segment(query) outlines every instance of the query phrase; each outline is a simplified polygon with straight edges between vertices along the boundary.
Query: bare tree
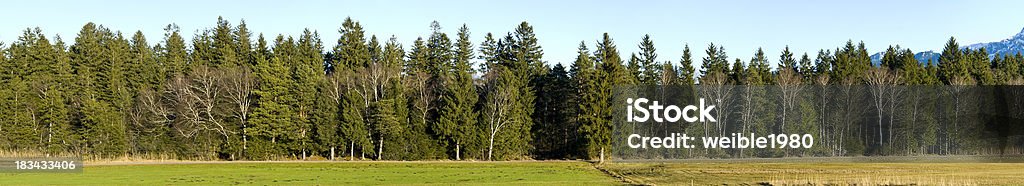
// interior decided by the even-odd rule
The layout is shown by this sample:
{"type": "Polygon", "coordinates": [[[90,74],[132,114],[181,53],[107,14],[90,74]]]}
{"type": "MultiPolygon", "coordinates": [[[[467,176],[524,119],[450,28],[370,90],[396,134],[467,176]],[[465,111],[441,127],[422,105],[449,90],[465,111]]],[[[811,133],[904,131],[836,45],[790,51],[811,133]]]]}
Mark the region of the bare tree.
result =
{"type": "Polygon", "coordinates": [[[793,69],[789,68],[784,68],[779,71],[778,80],[778,84],[781,92],[782,104],[782,120],[780,129],[781,133],[785,133],[785,123],[787,120],[787,111],[795,107],[796,101],[800,93],[803,89],[800,75],[796,73],[793,69]]]}
{"type": "MultiPolygon", "coordinates": [[[[728,119],[727,107],[731,105],[732,99],[726,99],[732,96],[734,87],[736,86],[726,85],[729,80],[726,74],[722,73],[710,73],[701,78],[700,79],[700,86],[698,91],[702,97],[715,99],[713,100],[718,109],[714,109],[716,120],[714,130],[710,130],[709,121],[702,122],[704,129],[705,136],[724,136],[726,123],[728,119]],[[716,133],[712,135],[711,131],[715,131],[716,133]]],[[[747,127],[745,122],[740,122],[744,125],[742,130],[745,133],[747,127]]],[[[705,154],[709,153],[709,149],[704,148],[705,154]]]]}
{"type": "MultiPolygon", "coordinates": [[[[885,68],[871,68],[865,77],[870,91],[873,98],[873,105],[877,111],[878,137],[876,144],[881,148],[883,141],[883,128],[882,124],[883,118],[882,114],[887,109],[892,109],[887,107],[888,105],[886,101],[895,102],[894,100],[887,100],[886,98],[892,99],[891,96],[896,88],[896,84],[901,80],[897,73],[885,68]]],[[[889,128],[890,136],[890,141],[887,142],[891,144],[891,129],[892,131],[891,114],[890,116],[890,124],[889,128]]]]}
{"type": "Polygon", "coordinates": [[[248,132],[247,134],[249,116],[253,102],[252,92],[254,91],[257,85],[256,78],[252,75],[251,70],[244,66],[235,67],[226,69],[224,76],[224,82],[226,86],[226,96],[231,102],[234,109],[232,109],[232,113],[239,122],[241,126],[242,148],[242,154],[247,150],[247,146],[248,132]]]}
{"type": "Polygon", "coordinates": [[[224,92],[221,81],[221,72],[213,68],[200,65],[193,68],[189,75],[178,75],[171,79],[166,90],[170,96],[168,100],[175,108],[173,112],[176,120],[180,117],[181,121],[173,122],[173,128],[181,135],[186,138],[195,138],[197,134],[208,132],[213,132],[222,137],[226,143],[230,143],[230,136],[235,133],[221,121],[218,111],[218,107],[222,101],[222,92],[224,92]]]}
{"type": "Polygon", "coordinates": [[[822,136],[820,140],[830,152],[832,156],[836,156],[838,152],[837,142],[835,142],[836,136],[836,129],[835,125],[830,125],[828,122],[828,114],[827,110],[829,94],[829,89],[827,86],[831,77],[827,75],[820,75],[813,78],[813,84],[819,87],[818,103],[819,115],[819,134],[822,136]]]}
{"type": "Polygon", "coordinates": [[[798,74],[791,68],[782,68],[779,72],[777,84],[778,84],[781,97],[782,112],[780,125],[779,129],[779,133],[786,133],[786,126],[788,111],[794,108],[801,91],[803,90],[802,81],[802,76],[798,74]]]}
{"type": "Polygon", "coordinates": [[[946,133],[944,143],[944,149],[945,153],[950,153],[951,141],[955,143],[956,136],[959,135],[959,129],[958,125],[959,119],[959,114],[964,108],[960,106],[964,100],[961,98],[960,94],[967,90],[969,85],[974,85],[975,83],[974,79],[968,76],[955,76],[950,79],[951,88],[948,89],[952,95],[954,101],[953,105],[954,105],[953,115],[954,117],[952,122],[953,126],[952,128],[946,127],[946,133]]]}
{"type": "Polygon", "coordinates": [[[510,125],[510,123],[515,122],[515,119],[509,117],[515,104],[518,91],[513,89],[511,86],[501,85],[507,81],[515,81],[513,80],[507,80],[509,72],[498,72],[503,74],[498,77],[493,78],[485,85],[484,89],[488,94],[485,99],[485,104],[483,114],[485,114],[484,121],[487,124],[489,137],[488,140],[487,161],[491,161],[493,156],[494,140],[498,133],[504,128],[510,125]]]}

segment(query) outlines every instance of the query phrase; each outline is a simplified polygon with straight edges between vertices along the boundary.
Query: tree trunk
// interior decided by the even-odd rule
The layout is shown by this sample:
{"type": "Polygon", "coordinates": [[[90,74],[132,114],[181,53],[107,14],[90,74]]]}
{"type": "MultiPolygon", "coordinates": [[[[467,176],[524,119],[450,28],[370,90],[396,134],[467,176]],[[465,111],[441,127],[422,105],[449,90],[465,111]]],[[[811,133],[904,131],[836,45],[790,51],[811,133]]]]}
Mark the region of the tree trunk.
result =
{"type": "Polygon", "coordinates": [[[384,139],[382,136],[379,141],[380,141],[379,143],[377,160],[382,160],[383,154],[382,152],[383,148],[384,144],[383,146],[384,139]]]}
{"type": "Polygon", "coordinates": [[[601,149],[599,163],[603,163],[605,158],[605,148],[603,147],[601,147],[601,149]]]}
{"type": "Polygon", "coordinates": [[[487,160],[490,161],[492,160],[493,147],[494,139],[494,133],[492,132],[491,136],[490,134],[489,142],[488,153],[487,160]]]}
{"type": "Polygon", "coordinates": [[[460,153],[460,145],[457,141],[456,143],[455,150],[455,154],[456,160],[461,160],[460,153]]]}
{"type": "Polygon", "coordinates": [[[354,161],[354,141],[351,141],[350,144],[350,161],[354,161]]]}
{"type": "Polygon", "coordinates": [[[247,147],[247,138],[246,133],[245,124],[243,124],[243,136],[242,134],[243,141],[243,145],[242,158],[246,158],[245,153],[246,155],[247,147]]]}
{"type": "Polygon", "coordinates": [[[335,160],[335,154],[336,156],[335,151],[336,147],[333,147],[332,145],[330,152],[330,160],[333,160],[331,161],[335,160]]]}

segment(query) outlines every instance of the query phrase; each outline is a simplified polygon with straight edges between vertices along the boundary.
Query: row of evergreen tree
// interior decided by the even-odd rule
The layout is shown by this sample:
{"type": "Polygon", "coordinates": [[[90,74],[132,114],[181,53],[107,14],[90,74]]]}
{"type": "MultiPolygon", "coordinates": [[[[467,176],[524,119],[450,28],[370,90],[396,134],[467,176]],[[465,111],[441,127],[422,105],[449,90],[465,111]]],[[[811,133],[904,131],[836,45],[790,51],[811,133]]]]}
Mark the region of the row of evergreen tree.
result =
{"type": "MultiPolygon", "coordinates": [[[[612,38],[606,32],[592,50],[582,41],[571,67],[546,64],[532,26],[524,21],[507,34],[486,34],[478,47],[470,42],[470,31],[464,24],[451,39],[436,21],[431,24],[432,34],[416,39],[407,51],[395,36],[382,41],[374,35],[367,36],[360,23],[347,17],[339,30],[341,35],[334,47],[326,51],[316,31],[305,30],[299,37],[279,35],[269,41],[261,34],[254,36],[243,21],[234,26],[219,17],[215,27],[198,32],[188,44],[175,24],[166,26],[163,40],[151,46],[140,31],[129,37],[93,23],[86,24],[69,47],[58,35],[51,42],[40,29],[28,29],[11,45],[0,44],[0,86],[8,87],[0,91],[0,149],[14,153],[72,154],[95,158],[133,157],[191,159],[304,159],[310,157],[393,160],[451,159],[476,159],[480,160],[602,158],[612,145],[613,88],[624,85],[838,85],[871,84],[870,72],[879,71],[900,75],[904,78],[886,83],[906,85],[978,85],[1021,84],[1024,73],[1021,54],[989,58],[986,50],[961,49],[951,37],[938,62],[917,62],[909,49],[890,47],[879,66],[873,66],[863,43],[855,46],[852,41],[834,50],[820,50],[813,61],[806,53],[797,59],[788,48],[781,52],[777,68],[770,68],[767,55],[759,48],[747,63],[737,58],[731,65],[723,47],[710,43],[699,69],[694,69],[689,46],[684,46],[682,58],[675,62],[658,58],[652,39],[645,35],[639,46],[640,51],[623,60],[612,38]]],[[[866,153],[862,150],[827,154],[837,156],[866,153]]]]}

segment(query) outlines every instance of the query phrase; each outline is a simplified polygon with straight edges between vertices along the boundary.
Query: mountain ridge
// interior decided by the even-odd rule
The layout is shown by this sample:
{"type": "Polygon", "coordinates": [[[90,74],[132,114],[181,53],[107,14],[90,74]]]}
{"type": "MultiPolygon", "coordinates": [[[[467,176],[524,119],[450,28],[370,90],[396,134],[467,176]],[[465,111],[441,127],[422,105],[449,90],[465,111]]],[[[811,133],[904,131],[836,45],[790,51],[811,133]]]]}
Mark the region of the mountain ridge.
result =
{"type": "MultiPolygon", "coordinates": [[[[1024,53],[1024,28],[1021,31],[1010,38],[1001,40],[1001,41],[977,43],[968,45],[961,46],[960,49],[970,49],[974,50],[984,48],[988,51],[990,59],[998,56],[1007,55],[1015,55],[1018,53],[1024,53]]],[[[938,59],[942,52],[937,52],[930,50],[927,51],[915,53],[915,58],[920,63],[925,65],[930,58],[935,64],[939,63],[938,59]]],[[[881,64],[881,59],[885,52],[873,53],[870,57],[872,65],[877,66],[881,64]]]]}

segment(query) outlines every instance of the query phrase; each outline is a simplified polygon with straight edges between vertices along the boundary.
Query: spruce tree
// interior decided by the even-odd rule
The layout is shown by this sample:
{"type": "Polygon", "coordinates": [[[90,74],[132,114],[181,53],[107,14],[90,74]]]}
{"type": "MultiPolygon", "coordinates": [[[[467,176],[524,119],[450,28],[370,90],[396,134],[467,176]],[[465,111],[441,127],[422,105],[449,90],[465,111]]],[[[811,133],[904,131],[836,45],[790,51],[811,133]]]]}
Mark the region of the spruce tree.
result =
{"type": "Polygon", "coordinates": [[[478,114],[474,109],[478,98],[475,86],[473,80],[473,70],[470,60],[475,56],[473,52],[473,47],[470,41],[468,28],[464,24],[459,30],[456,45],[454,63],[453,69],[446,76],[445,82],[449,82],[442,95],[442,100],[439,120],[435,130],[439,132],[447,143],[452,143],[454,147],[454,159],[461,160],[461,145],[472,139],[476,132],[476,119],[478,114]]]}
{"type": "Polygon", "coordinates": [[[950,37],[945,46],[938,60],[939,76],[940,79],[943,83],[952,85],[954,84],[963,83],[962,81],[968,78],[969,72],[968,66],[962,60],[963,51],[959,47],[959,45],[953,37],[950,37]]]}
{"type": "Polygon", "coordinates": [[[699,83],[703,85],[712,85],[710,84],[718,85],[725,84],[728,79],[729,67],[728,57],[724,51],[724,47],[710,43],[708,47],[705,51],[706,55],[702,60],[702,64],[700,68],[700,72],[699,83]]]}
{"type": "Polygon", "coordinates": [[[599,104],[594,109],[597,119],[588,126],[584,126],[584,131],[589,135],[588,144],[588,154],[592,159],[596,154],[601,162],[604,160],[606,151],[611,147],[612,130],[614,118],[612,110],[613,92],[613,87],[634,84],[628,77],[629,76],[626,70],[623,66],[617,49],[611,37],[605,32],[602,39],[598,44],[594,53],[594,58],[600,69],[596,79],[599,81],[596,86],[598,94],[595,100],[599,104]]]}
{"type": "Polygon", "coordinates": [[[799,71],[797,64],[797,62],[793,55],[788,46],[786,46],[780,55],[779,68],[776,70],[780,71],[785,68],[791,69],[795,72],[799,71]]]}
{"type": "Polygon", "coordinates": [[[160,71],[164,74],[163,79],[169,79],[181,74],[184,74],[189,71],[187,59],[188,55],[186,45],[184,40],[180,34],[180,31],[178,26],[174,24],[169,24],[164,29],[165,31],[164,40],[161,45],[157,47],[158,57],[158,61],[163,69],[160,71]]]}
{"type": "Polygon", "coordinates": [[[292,106],[295,112],[295,124],[297,129],[295,139],[295,144],[290,146],[293,152],[301,152],[303,158],[305,158],[308,152],[312,147],[312,141],[313,137],[311,134],[314,119],[310,118],[313,114],[313,109],[318,93],[315,85],[319,84],[323,79],[324,72],[323,68],[322,44],[318,34],[306,29],[298,41],[295,55],[290,63],[292,73],[293,83],[290,88],[291,94],[295,96],[295,101],[292,106]]]}
{"type": "Polygon", "coordinates": [[[642,70],[642,74],[639,79],[640,84],[647,85],[655,85],[661,77],[662,65],[657,62],[657,56],[656,49],[653,42],[650,37],[651,36],[645,34],[639,46],[640,51],[638,56],[639,64],[642,70]]]}
{"type": "Polygon", "coordinates": [[[695,84],[694,76],[695,78],[695,70],[693,66],[693,62],[691,53],[689,45],[684,45],[683,53],[680,60],[679,69],[679,76],[680,80],[679,84],[688,86],[693,85],[695,84]]]}
{"type": "Polygon", "coordinates": [[[213,63],[218,66],[220,65],[239,66],[243,64],[243,61],[239,58],[237,44],[235,37],[233,28],[228,21],[223,19],[222,17],[218,17],[217,25],[213,31],[212,45],[213,63]]]}
{"type": "Polygon", "coordinates": [[[257,97],[257,107],[253,108],[253,112],[251,121],[252,129],[249,133],[252,137],[253,144],[250,148],[252,152],[248,153],[254,158],[267,159],[278,155],[284,150],[283,141],[289,140],[287,136],[294,134],[294,121],[295,112],[291,106],[295,102],[295,98],[290,92],[294,84],[288,64],[294,45],[291,41],[286,40],[280,34],[275,40],[275,45],[269,60],[258,60],[255,74],[260,84],[254,93],[257,97]]]}
{"type": "Polygon", "coordinates": [[[607,105],[604,101],[600,101],[601,97],[600,82],[597,78],[601,74],[594,62],[589,50],[583,41],[581,41],[578,48],[576,59],[571,68],[570,74],[573,83],[576,87],[577,91],[575,102],[576,118],[577,131],[583,139],[580,146],[584,149],[575,149],[587,158],[593,158],[601,147],[599,144],[604,139],[599,136],[604,131],[600,131],[600,126],[607,122],[598,111],[604,110],[607,105]]]}

